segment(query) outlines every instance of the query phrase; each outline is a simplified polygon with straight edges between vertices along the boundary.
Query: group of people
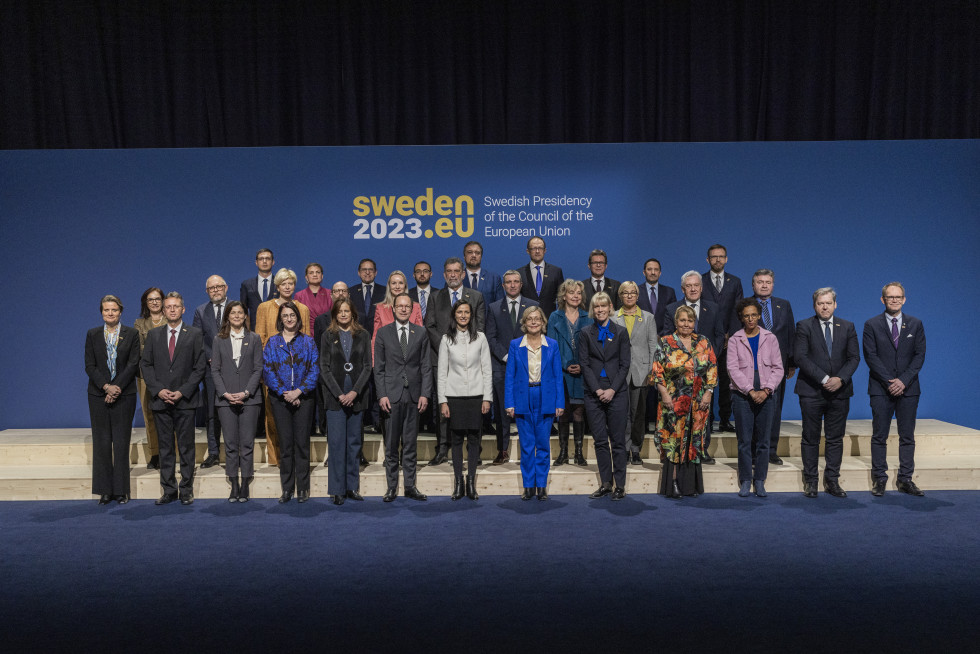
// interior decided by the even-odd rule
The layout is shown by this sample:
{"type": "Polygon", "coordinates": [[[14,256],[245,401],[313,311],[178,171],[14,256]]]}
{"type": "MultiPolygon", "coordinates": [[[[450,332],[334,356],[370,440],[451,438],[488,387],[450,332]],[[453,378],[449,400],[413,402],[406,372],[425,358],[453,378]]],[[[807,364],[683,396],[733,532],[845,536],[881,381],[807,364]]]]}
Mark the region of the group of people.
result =
{"type": "MultiPolygon", "coordinates": [[[[273,275],[274,253],[264,248],[256,254],[257,275],[242,282],[239,301],[229,300],[226,280],[214,274],[205,282],[209,301],[197,307],[191,327],[184,322],[184,298],[152,286],[142,294],[140,315],[133,328],[121,324],[122,301],[108,294],[100,302],[103,324],[87,332],[85,355],[93,436],[93,490],[102,504],[129,500],[129,446],[137,393],[144,408],[151,468],[159,468],[162,492],[157,504],[193,502],[195,412],[205,407],[209,451],[201,467],[218,465],[222,432],[231,502],[247,502],[254,471],[254,441],[264,430],[267,461],[280,469],[281,503],[310,498],[310,437],[317,429],[328,436],[328,493],[336,504],[358,499],[362,441],[366,421],[383,433],[387,503],[396,499],[401,468],[405,497],[426,501],[416,482],[419,421],[431,411],[437,443],[430,465],[446,463],[452,450],[453,499],[478,499],[476,478],[483,430],[494,417],[497,440],[496,466],[509,460],[511,423],[517,423],[524,500],[546,501],[553,426],[557,428],[559,449],[553,465],[585,465],[584,434],[590,427],[600,482],[592,497],[624,498],[628,464],[639,465],[649,415],[656,415],[655,445],[662,465],[660,492],[672,499],[704,493],[701,465],[715,463],[709,452],[714,407],[718,406],[719,430],[737,433],[739,495],[764,497],[768,466],[781,464],[777,449],[785,382],[799,371],[796,387],[803,419],[802,447],[804,495],[816,498],[820,428],[826,439],[824,489],[835,497],[847,495],[839,483],[845,424],[860,354],[854,324],[836,316],[836,292],[822,287],[813,293],[814,316],[795,324],[789,301],[773,296],[774,271],[760,268],[752,277],[752,296],[744,297],[740,279],[726,271],[727,249],[717,243],[707,250],[708,272],[681,275],[682,298],[660,281],[661,263],[653,257],[644,263],[642,284],[606,277],[607,255],[599,249],[590,252],[588,279],[566,279],[561,268],[545,262],[545,240],[535,236],[527,242],[528,263],[498,276],[482,267],[482,246],[474,240],[443,264],[444,288],[431,286],[432,266],[423,260],[414,266],[412,289],[402,271],[391,272],[385,285],[378,284],[376,262],[365,258],[358,265],[359,284],[323,287],[323,266],[312,262],[305,269],[307,287],[297,292],[297,274],[284,267],[273,275]],[[178,455],[182,480],[175,481],[178,455]]],[[[872,494],[883,495],[887,481],[886,444],[892,416],[899,418],[899,491],[922,496],[914,481],[914,427],[926,338],[920,321],[903,313],[905,289],[895,281],[881,290],[885,312],[865,322],[863,340],[873,417],[872,494]]]]}

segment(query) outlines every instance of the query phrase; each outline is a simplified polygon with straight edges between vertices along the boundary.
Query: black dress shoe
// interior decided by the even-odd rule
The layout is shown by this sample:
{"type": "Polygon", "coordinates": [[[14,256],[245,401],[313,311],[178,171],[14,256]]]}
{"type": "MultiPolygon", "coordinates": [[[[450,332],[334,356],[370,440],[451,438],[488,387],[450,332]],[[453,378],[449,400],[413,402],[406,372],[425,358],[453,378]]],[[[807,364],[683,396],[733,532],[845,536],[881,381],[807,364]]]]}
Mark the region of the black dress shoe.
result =
{"type": "Polygon", "coordinates": [[[708,452],[704,452],[701,458],[702,464],[706,464],[711,465],[715,464],[715,460],[708,452]]]}
{"type": "Polygon", "coordinates": [[[721,422],[719,426],[719,432],[735,432],[734,426],[730,422],[726,420],[721,422]]]}
{"type": "Polygon", "coordinates": [[[415,487],[407,487],[404,493],[405,497],[418,501],[426,501],[428,496],[422,493],[415,487]]]}
{"type": "Polygon", "coordinates": [[[465,493],[468,498],[475,501],[479,499],[479,495],[476,488],[475,477],[467,477],[465,484],[465,493]]]}
{"type": "Polygon", "coordinates": [[[540,501],[547,501],[549,498],[546,487],[538,487],[537,490],[537,499],[540,501]]]}
{"type": "Polygon", "coordinates": [[[509,461],[509,453],[505,451],[500,451],[494,460],[493,459],[492,465],[500,465],[509,461]]]}
{"type": "Polygon", "coordinates": [[[202,463],[200,467],[203,469],[206,469],[212,467],[217,464],[219,460],[218,456],[214,455],[208,455],[202,463]]]}
{"type": "Polygon", "coordinates": [[[783,465],[783,461],[778,455],[774,453],[770,453],[769,460],[770,464],[777,465],[783,465]]]}
{"type": "Polygon", "coordinates": [[[835,497],[842,498],[847,496],[846,492],[841,488],[838,482],[834,481],[829,481],[825,480],[824,484],[825,492],[835,497]]]}
{"type": "Polygon", "coordinates": [[[909,480],[910,481],[899,481],[897,484],[897,488],[900,492],[915,496],[924,496],[924,492],[919,489],[913,481],[909,480]]]}
{"type": "Polygon", "coordinates": [[[363,501],[364,498],[360,495],[358,491],[352,490],[348,490],[346,494],[347,498],[357,501],[363,501]]]}
{"type": "Polygon", "coordinates": [[[119,495],[114,497],[113,500],[114,499],[120,504],[125,504],[129,502],[130,498],[129,494],[124,494],[126,495],[119,495]]]}
{"type": "Polygon", "coordinates": [[[521,496],[521,500],[526,501],[532,499],[535,495],[535,488],[529,487],[525,487],[521,496]]]}
{"type": "Polygon", "coordinates": [[[383,501],[387,503],[393,502],[395,500],[397,493],[397,488],[388,488],[383,497],[383,501]]]}
{"type": "Polygon", "coordinates": [[[180,497],[180,503],[186,506],[191,504],[194,502],[194,498],[193,494],[189,494],[180,497]]]}
{"type": "Polygon", "coordinates": [[[155,501],[155,505],[163,505],[168,504],[178,499],[176,494],[170,495],[172,494],[165,494],[155,501]]]}
{"type": "Polygon", "coordinates": [[[612,485],[604,483],[598,489],[591,493],[590,498],[596,499],[612,493],[613,491],[612,485]]]}
{"type": "Polygon", "coordinates": [[[630,461],[631,465],[642,465],[643,462],[638,451],[631,454],[630,461]]]}
{"type": "Polygon", "coordinates": [[[293,496],[293,491],[284,491],[278,500],[278,503],[283,504],[290,501],[293,496]]]}
{"type": "Polygon", "coordinates": [[[333,498],[333,503],[336,505],[343,505],[345,501],[345,497],[342,495],[334,495],[333,498]]]}
{"type": "Polygon", "coordinates": [[[152,455],[149,460],[146,467],[149,469],[159,470],[160,466],[159,461],[159,455],[152,455]]]}
{"type": "Polygon", "coordinates": [[[361,467],[365,467],[369,465],[369,462],[363,454],[362,453],[359,457],[359,464],[361,467]]]}
{"type": "Polygon", "coordinates": [[[448,457],[446,453],[439,451],[433,457],[428,463],[428,465],[433,466],[442,464],[448,462],[448,457]]]}
{"type": "Polygon", "coordinates": [[[680,492],[679,487],[676,480],[673,480],[669,489],[666,495],[666,497],[674,499],[680,499],[682,496],[680,492]]]}
{"type": "Polygon", "coordinates": [[[310,498],[310,490],[300,490],[297,494],[298,503],[303,503],[307,502],[310,498]]]}
{"type": "Polygon", "coordinates": [[[886,484],[886,479],[878,479],[873,482],[873,485],[871,490],[871,494],[876,497],[881,497],[884,495],[886,484]]]}
{"type": "Polygon", "coordinates": [[[808,498],[817,498],[817,485],[815,481],[804,481],[804,496],[808,498]]]}
{"type": "Polygon", "coordinates": [[[611,500],[614,501],[618,501],[624,499],[625,493],[624,489],[620,488],[615,488],[612,495],[611,500]]]}
{"type": "Polygon", "coordinates": [[[113,498],[108,494],[101,494],[98,504],[101,505],[107,505],[111,502],[113,498]]]}

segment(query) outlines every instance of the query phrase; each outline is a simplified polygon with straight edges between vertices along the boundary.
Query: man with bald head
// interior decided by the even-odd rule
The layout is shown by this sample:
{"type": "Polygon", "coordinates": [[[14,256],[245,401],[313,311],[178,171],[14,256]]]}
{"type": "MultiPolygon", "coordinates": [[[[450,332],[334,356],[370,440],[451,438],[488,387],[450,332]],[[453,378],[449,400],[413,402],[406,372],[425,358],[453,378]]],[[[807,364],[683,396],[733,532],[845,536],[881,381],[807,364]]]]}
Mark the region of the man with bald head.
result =
{"type": "Polygon", "coordinates": [[[208,441],[208,454],[201,466],[203,468],[210,468],[219,462],[220,424],[215,405],[215,390],[211,370],[212,344],[223,320],[227,298],[227,284],[220,275],[211,275],[206,282],[206,291],[210,300],[198,306],[195,312],[192,325],[202,331],[205,356],[207,365],[204,377],[204,404],[208,441]]]}

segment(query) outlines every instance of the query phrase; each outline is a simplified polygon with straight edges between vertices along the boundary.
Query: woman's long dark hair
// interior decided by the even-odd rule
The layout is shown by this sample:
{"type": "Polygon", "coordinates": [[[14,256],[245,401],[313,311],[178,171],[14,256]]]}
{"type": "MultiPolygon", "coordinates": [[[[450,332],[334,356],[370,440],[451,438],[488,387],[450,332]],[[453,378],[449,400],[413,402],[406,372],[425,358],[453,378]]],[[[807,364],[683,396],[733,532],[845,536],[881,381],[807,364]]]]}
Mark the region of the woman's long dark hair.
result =
{"type": "Polygon", "coordinates": [[[452,307],[450,324],[447,330],[446,334],[452,344],[456,343],[458,329],[457,331],[456,312],[461,305],[467,305],[470,309],[470,320],[467,327],[467,331],[471,341],[475,340],[477,336],[476,317],[474,308],[467,300],[459,299],[452,307]]]}
{"type": "Polygon", "coordinates": [[[351,325],[350,330],[352,336],[356,336],[361,331],[365,328],[359,323],[357,309],[349,299],[341,299],[334,303],[330,313],[331,317],[331,321],[327,331],[337,334],[341,329],[337,316],[341,305],[346,303],[351,313],[351,325]]]}
{"type": "Polygon", "coordinates": [[[156,287],[150,287],[141,295],[141,308],[140,317],[144,319],[149,319],[151,314],[147,302],[147,297],[154,291],[160,295],[161,299],[161,310],[162,308],[162,301],[165,295],[161,289],[156,287]]]}
{"type": "Polygon", "coordinates": [[[231,301],[226,304],[222,319],[221,325],[216,337],[224,339],[229,338],[231,326],[229,320],[229,316],[232,308],[239,307],[245,312],[246,319],[243,325],[243,329],[245,334],[249,333],[248,324],[248,312],[244,305],[239,301],[231,301]]]}

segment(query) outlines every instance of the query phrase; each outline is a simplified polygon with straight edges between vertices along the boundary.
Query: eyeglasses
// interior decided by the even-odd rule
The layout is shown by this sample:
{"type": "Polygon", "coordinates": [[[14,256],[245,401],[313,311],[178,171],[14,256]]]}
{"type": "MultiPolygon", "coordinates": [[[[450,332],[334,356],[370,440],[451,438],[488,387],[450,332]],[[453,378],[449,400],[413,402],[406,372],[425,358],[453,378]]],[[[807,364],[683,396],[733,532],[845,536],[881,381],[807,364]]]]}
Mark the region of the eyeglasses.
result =
{"type": "Polygon", "coordinates": [[[904,299],[904,296],[885,296],[884,299],[888,301],[899,301],[904,299]]]}
{"type": "Polygon", "coordinates": [[[625,297],[633,297],[638,296],[638,293],[634,291],[626,291],[621,294],[625,297]]]}
{"type": "Polygon", "coordinates": [[[217,291],[228,287],[224,284],[220,284],[222,285],[218,285],[208,286],[206,290],[210,293],[211,292],[217,291]]]}

